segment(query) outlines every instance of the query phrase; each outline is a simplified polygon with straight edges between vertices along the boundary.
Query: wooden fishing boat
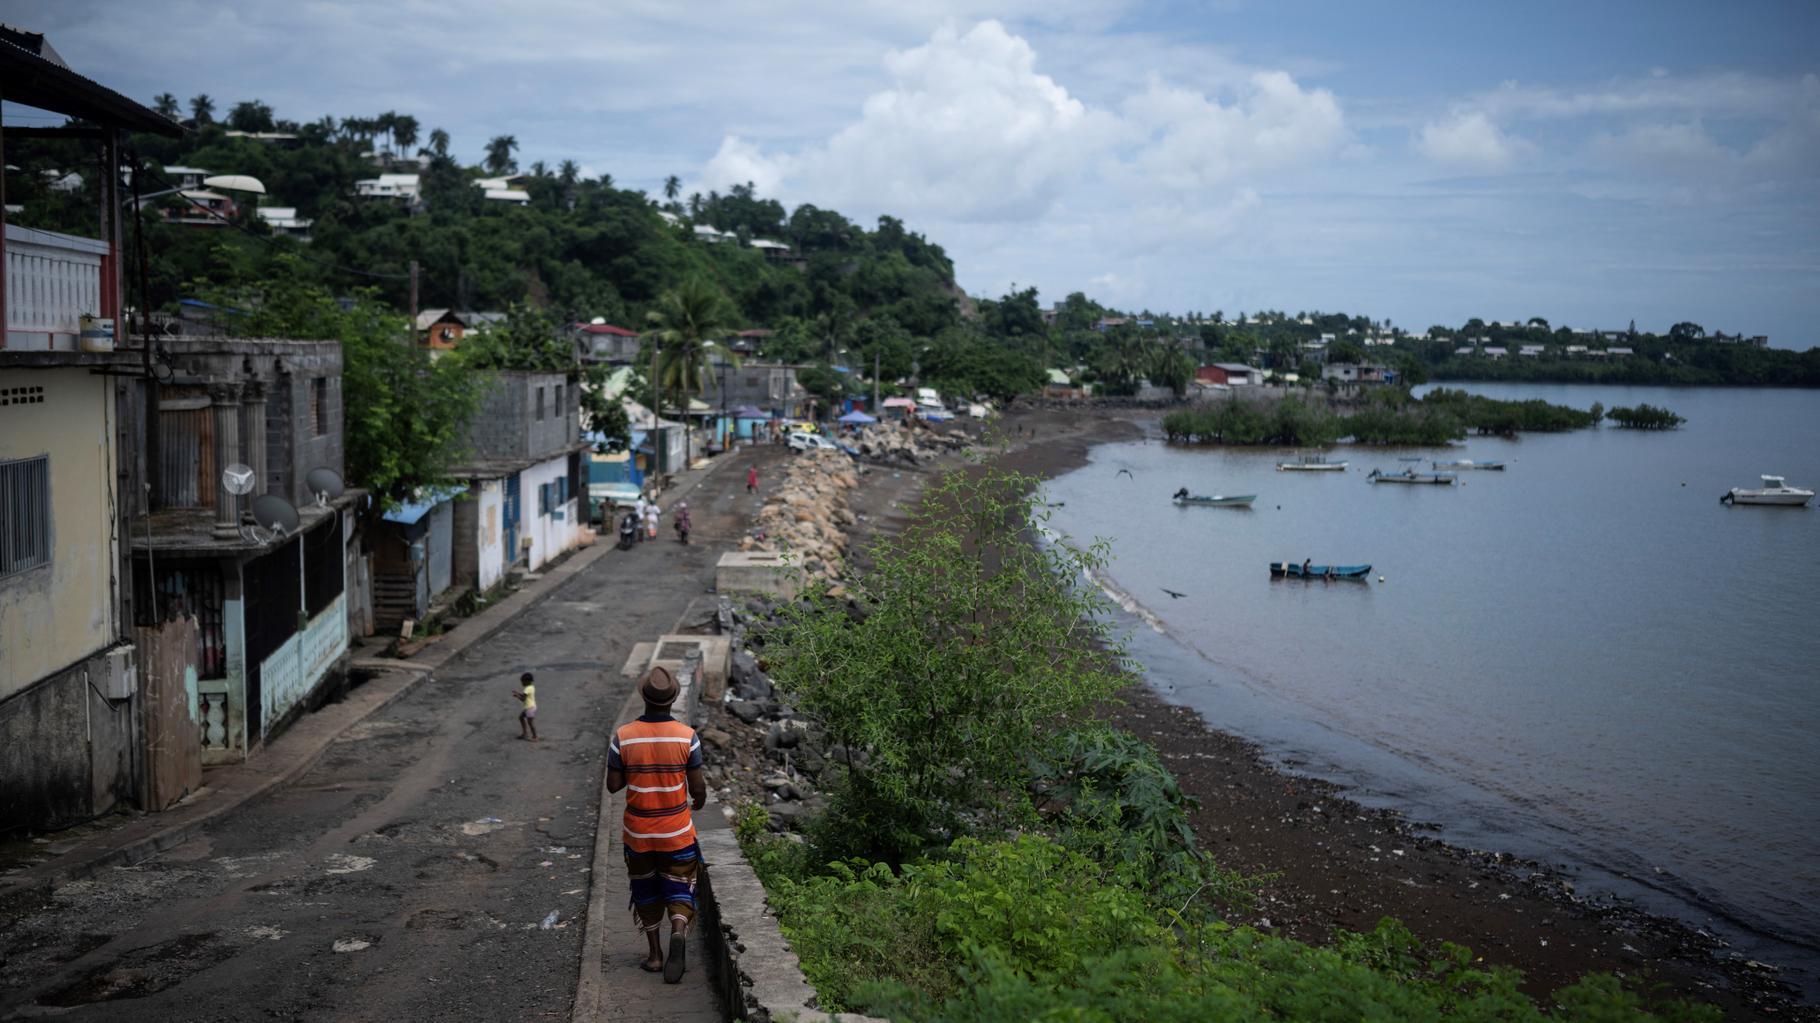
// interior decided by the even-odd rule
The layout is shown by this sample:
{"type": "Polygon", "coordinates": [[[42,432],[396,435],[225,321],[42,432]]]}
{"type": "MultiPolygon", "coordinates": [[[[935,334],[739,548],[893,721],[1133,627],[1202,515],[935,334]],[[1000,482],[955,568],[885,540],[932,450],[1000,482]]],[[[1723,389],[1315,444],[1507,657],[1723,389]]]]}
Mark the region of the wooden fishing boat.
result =
{"type": "Polygon", "coordinates": [[[1299,564],[1291,562],[1272,562],[1269,566],[1270,573],[1273,578],[1333,579],[1365,580],[1371,571],[1372,565],[1331,565],[1299,564]]]}
{"type": "Polygon", "coordinates": [[[1784,477],[1773,475],[1762,475],[1763,488],[1732,488],[1719,500],[1726,504],[1764,505],[1797,507],[1806,505],[1816,495],[1814,490],[1788,486],[1784,477]]]}
{"type": "Polygon", "coordinates": [[[1256,499],[1256,495],[1191,495],[1184,488],[1172,496],[1172,500],[1178,505],[1198,505],[1216,507],[1249,507],[1256,499]]]}
{"type": "Polygon", "coordinates": [[[1322,472],[1342,472],[1346,470],[1349,463],[1345,461],[1329,462],[1324,455],[1305,455],[1296,461],[1276,463],[1277,471],[1322,472]]]}
{"type": "Polygon", "coordinates": [[[1411,468],[1399,473],[1385,473],[1374,469],[1367,477],[1371,483],[1387,483],[1452,486],[1456,478],[1452,473],[1417,473],[1411,468]]]}
{"type": "Polygon", "coordinates": [[[1456,461],[1435,461],[1431,463],[1433,468],[1437,470],[1444,469],[1466,470],[1505,471],[1506,463],[1499,461],[1478,462],[1471,460],[1458,460],[1456,461]]]}

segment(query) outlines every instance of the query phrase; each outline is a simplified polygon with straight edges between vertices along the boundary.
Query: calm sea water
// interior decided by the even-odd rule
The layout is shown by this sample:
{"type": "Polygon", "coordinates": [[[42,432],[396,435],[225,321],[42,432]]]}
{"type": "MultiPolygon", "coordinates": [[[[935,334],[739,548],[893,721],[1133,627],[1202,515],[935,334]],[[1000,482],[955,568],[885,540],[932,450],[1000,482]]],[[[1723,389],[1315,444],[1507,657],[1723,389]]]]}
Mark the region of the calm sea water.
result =
{"type": "Polygon", "coordinates": [[[1507,440],[1477,439],[1423,456],[1508,461],[1507,472],[1465,472],[1456,488],[1369,485],[1370,469],[1400,470],[1414,450],[1335,449],[1352,467],[1342,474],[1277,473],[1288,451],[1169,447],[1157,440],[1097,448],[1089,465],[1052,482],[1053,527],[1078,539],[1112,539],[1108,584],[1133,614],[1133,651],[1158,689],[1294,766],[1348,783],[1363,800],[1440,824],[1446,840],[1561,864],[1587,884],[1706,926],[1752,957],[1782,964],[1811,995],[1820,972],[1820,510],[1721,506],[1720,494],[1774,472],[1808,488],[1820,483],[1820,391],[1484,385],[1469,388],[1499,398],[1539,397],[1573,406],[1664,404],[1690,420],[1670,434],[1603,429],[1507,440]],[[1269,560],[1373,564],[1370,583],[1271,581],[1269,560]],[[1197,493],[1258,494],[1254,510],[1175,507],[1168,497],[1179,485],[1197,493]]]}

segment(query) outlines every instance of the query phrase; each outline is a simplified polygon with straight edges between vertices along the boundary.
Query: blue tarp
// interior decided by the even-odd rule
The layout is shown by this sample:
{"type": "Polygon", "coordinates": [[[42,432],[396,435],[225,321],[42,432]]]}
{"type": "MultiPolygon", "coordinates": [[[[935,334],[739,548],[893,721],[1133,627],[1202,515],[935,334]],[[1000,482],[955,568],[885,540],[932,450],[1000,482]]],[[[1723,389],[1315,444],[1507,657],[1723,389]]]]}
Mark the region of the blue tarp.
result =
{"type": "Polygon", "coordinates": [[[436,506],[464,492],[462,487],[436,487],[419,490],[416,500],[401,504],[384,513],[382,517],[385,521],[406,525],[414,525],[436,506]]]}
{"type": "Polygon", "coordinates": [[[838,422],[845,424],[852,424],[859,425],[876,423],[878,420],[862,411],[855,410],[839,417],[838,422]]]}

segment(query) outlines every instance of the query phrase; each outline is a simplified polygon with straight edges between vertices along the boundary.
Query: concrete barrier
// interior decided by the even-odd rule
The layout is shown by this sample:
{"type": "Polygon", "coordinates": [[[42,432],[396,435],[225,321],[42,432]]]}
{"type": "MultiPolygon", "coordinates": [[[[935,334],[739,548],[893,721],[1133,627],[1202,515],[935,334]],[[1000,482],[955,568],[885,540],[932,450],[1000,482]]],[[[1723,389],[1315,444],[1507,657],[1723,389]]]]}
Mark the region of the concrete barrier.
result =
{"type": "Polygon", "coordinates": [[[705,868],[697,885],[698,927],[713,960],[712,972],[720,999],[732,1018],[763,1023],[886,1023],[879,1018],[847,1013],[828,1013],[812,1007],[816,997],[768,904],[763,886],[746,859],[731,828],[699,833],[705,868]]]}
{"type": "Polygon", "coordinates": [[[740,593],[769,595],[793,600],[804,588],[804,572],[796,557],[785,552],[753,551],[736,551],[723,554],[716,567],[716,591],[723,594],[740,593]]]}

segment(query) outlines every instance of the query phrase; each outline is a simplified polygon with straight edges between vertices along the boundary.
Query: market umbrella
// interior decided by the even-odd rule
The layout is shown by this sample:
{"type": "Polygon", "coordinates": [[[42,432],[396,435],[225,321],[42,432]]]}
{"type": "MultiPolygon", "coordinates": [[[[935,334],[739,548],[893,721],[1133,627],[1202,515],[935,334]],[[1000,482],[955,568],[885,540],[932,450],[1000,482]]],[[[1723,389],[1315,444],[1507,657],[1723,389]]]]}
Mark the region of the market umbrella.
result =
{"type": "Polygon", "coordinates": [[[860,425],[877,423],[877,419],[860,410],[854,410],[838,418],[839,422],[845,424],[860,425]]]}

